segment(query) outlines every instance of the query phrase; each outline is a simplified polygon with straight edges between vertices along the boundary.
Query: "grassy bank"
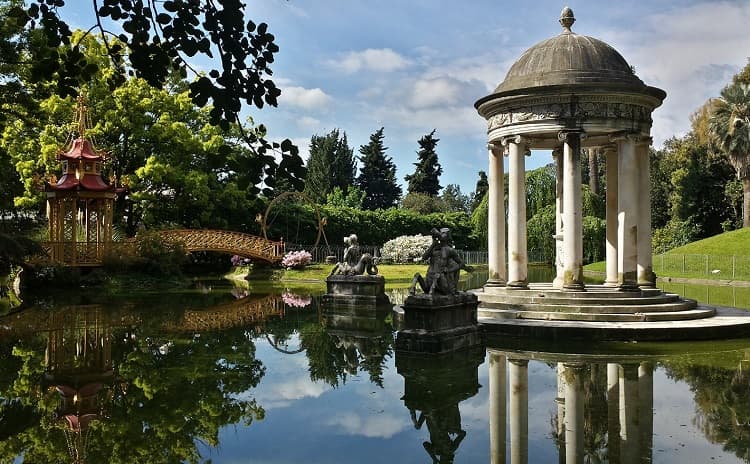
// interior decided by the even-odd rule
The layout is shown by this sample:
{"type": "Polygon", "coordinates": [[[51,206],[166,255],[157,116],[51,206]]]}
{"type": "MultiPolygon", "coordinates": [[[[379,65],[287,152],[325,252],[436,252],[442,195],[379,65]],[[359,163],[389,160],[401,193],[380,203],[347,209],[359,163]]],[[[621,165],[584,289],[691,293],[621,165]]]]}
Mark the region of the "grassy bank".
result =
{"type": "MultiPolygon", "coordinates": [[[[673,249],[666,253],[653,256],[654,272],[660,277],[677,277],[681,278],[732,281],[730,280],[750,281],[750,227],[714,236],[673,249]]],[[[597,272],[606,272],[606,267],[603,261],[586,265],[583,270],[597,272]]]]}
{"type": "MultiPolygon", "coordinates": [[[[248,269],[240,267],[233,270],[227,277],[238,279],[243,279],[247,276],[248,280],[270,280],[286,282],[324,282],[330,273],[333,266],[326,264],[314,264],[300,270],[272,269],[267,272],[250,272],[248,275],[248,269]]],[[[378,271],[380,275],[384,276],[387,282],[392,283],[410,283],[415,273],[425,274],[427,269],[427,264],[384,264],[378,266],[378,271]]],[[[466,274],[463,270],[462,277],[466,274]]]]}

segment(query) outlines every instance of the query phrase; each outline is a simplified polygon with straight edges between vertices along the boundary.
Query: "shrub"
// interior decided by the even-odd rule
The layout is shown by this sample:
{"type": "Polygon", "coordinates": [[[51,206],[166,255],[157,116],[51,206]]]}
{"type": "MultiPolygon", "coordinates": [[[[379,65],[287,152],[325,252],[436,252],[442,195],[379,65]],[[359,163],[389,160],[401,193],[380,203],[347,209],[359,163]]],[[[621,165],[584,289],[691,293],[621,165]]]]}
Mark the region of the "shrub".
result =
{"type": "Polygon", "coordinates": [[[396,263],[411,263],[419,261],[427,250],[432,242],[432,237],[419,234],[412,236],[400,236],[394,239],[387,241],[383,246],[381,250],[381,255],[382,259],[396,263]]]}
{"type": "Polygon", "coordinates": [[[288,269],[301,269],[303,268],[312,262],[312,255],[308,252],[304,250],[298,251],[292,251],[287,253],[282,259],[282,266],[288,269]]]}

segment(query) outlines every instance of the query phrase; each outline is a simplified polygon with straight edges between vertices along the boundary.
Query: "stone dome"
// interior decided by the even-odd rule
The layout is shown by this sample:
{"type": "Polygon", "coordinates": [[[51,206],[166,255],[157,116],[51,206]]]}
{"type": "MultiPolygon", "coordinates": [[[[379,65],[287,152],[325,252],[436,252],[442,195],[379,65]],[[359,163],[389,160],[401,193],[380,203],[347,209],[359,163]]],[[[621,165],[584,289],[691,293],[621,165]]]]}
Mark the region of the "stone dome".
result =
{"type": "Polygon", "coordinates": [[[562,11],[560,22],[563,26],[562,34],[543,41],[528,49],[511,67],[504,81],[497,86],[495,93],[515,92],[522,89],[552,86],[568,86],[605,84],[609,86],[620,86],[646,88],[645,84],[635,75],[631,67],[622,56],[611,46],[600,40],[571,32],[570,27],[575,20],[571,9],[567,8],[562,11]]]}

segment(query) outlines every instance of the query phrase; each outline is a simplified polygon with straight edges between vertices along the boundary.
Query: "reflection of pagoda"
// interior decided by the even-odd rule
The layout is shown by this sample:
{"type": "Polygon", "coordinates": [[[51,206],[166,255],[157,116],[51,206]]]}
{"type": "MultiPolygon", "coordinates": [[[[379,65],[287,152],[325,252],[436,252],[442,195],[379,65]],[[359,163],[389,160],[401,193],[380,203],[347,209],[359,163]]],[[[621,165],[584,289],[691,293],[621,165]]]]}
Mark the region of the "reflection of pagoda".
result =
{"type": "Polygon", "coordinates": [[[46,183],[45,188],[48,204],[50,255],[52,261],[66,265],[83,266],[100,265],[112,238],[114,200],[122,190],[106,182],[102,175],[102,171],[106,154],[95,150],[91,141],[86,138],[87,122],[87,108],[82,97],[78,98],[75,117],[77,126],[77,135],[68,151],[59,153],[58,157],[62,166],[62,175],[56,183],[46,183]]]}
{"type": "Polygon", "coordinates": [[[396,365],[398,373],[403,376],[405,381],[403,401],[409,411],[414,427],[420,429],[426,423],[430,439],[422,445],[434,464],[452,464],[456,453],[467,432],[462,429],[459,403],[476,395],[480,387],[478,380],[478,367],[484,360],[485,350],[483,346],[475,346],[471,348],[440,355],[418,354],[396,350],[396,365]]]}
{"type": "Polygon", "coordinates": [[[59,405],[55,412],[55,417],[61,421],[66,437],[69,452],[74,464],[81,464],[85,462],[91,423],[105,417],[105,401],[111,393],[111,388],[106,388],[112,384],[114,375],[111,353],[111,327],[104,311],[98,306],[77,306],[53,313],[45,354],[46,368],[44,379],[46,384],[54,388],[59,395],[59,405]]]}

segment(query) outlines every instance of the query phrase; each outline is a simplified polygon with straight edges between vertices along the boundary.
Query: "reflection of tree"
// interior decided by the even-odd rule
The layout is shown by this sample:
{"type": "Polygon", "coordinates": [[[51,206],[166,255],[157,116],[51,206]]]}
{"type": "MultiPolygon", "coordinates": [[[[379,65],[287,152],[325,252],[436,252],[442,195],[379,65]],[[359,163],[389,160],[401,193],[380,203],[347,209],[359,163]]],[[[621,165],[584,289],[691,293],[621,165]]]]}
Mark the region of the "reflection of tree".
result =
{"type": "MultiPolygon", "coordinates": [[[[217,446],[220,427],[240,422],[247,424],[264,416],[264,410],[244,393],[256,386],[264,374],[264,367],[255,357],[255,346],[250,335],[243,328],[185,336],[165,335],[157,329],[145,325],[131,330],[113,329],[111,340],[112,363],[115,369],[115,380],[102,404],[108,413],[95,422],[87,422],[89,437],[86,449],[89,462],[126,463],[197,462],[202,459],[197,444],[217,446]]],[[[73,385],[81,371],[69,377],[66,384],[53,377],[47,381],[60,383],[41,389],[42,374],[51,368],[44,363],[44,345],[38,337],[15,342],[11,353],[7,348],[0,351],[0,365],[4,376],[0,381],[0,398],[6,406],[18,402],[39,412],[31,426],[21,423],[29,418],[15,415],[7,423],[10,437],[0,443],[0,462],[13,462],[15,456],[24,455],[24,462],[68,462],[71,458],[61,427],[69,427],[55,418],[54,410],[61,417],[69,416],[73,405],[79,421],[88,413],[77,405],[84,403],[73,399],[77,393],[82,399],[86,382],[73,385]],[[17,371],[5,370],[6,366],[18,367],[17,371]]]]}
{"type": "Polygon", "coordinates": [[[694,394],[694,400],[698,408],[693,422],[711,442],[723,444],[724,450],[731,452],[745,461],[750,461],[750,372],[748,372],[747,360],[734,359],[723,363],[722,367],[676,361],[666,363],[667,375],[671,378],[687,382],[694,394]],[[724,367],[733,364],[735,369],[724,367]]]}

